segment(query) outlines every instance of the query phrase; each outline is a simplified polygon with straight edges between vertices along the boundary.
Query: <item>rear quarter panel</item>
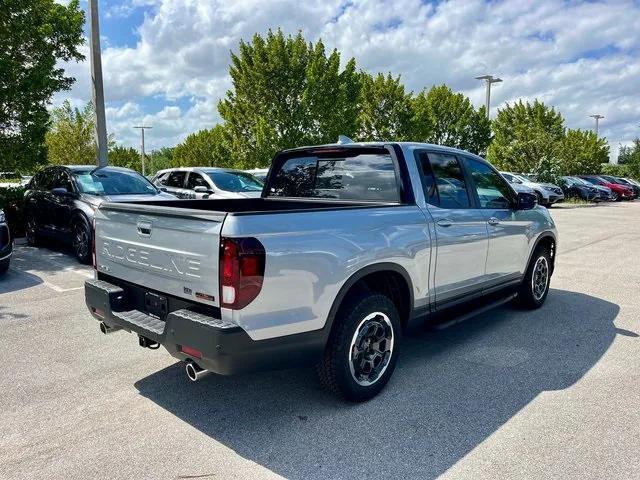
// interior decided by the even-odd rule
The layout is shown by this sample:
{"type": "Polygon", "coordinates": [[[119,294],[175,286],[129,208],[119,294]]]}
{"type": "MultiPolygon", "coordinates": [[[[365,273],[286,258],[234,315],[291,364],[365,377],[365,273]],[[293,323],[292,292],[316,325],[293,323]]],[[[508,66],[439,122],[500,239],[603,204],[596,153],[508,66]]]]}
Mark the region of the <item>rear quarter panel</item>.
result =
{"type": "Polygon", "coordinates": [[[411,278],[415,307],[427,302],[430,258],[430,238],[426,220],[420,208],[414,205],[308,212],[295,212],[263,215],[227,216],[223,228],[223,237],[255,237],[264,245],[266,253],[265,277],[262,290],[256,299],[245,308],[235,311],[222,308],[222,317],[239,325],[255,340],[265,339],[320,329],[324,327],[333,303],[340,289],[350,277],[366,266],[386,262],[394,263],[405,269],[411,278]]]}

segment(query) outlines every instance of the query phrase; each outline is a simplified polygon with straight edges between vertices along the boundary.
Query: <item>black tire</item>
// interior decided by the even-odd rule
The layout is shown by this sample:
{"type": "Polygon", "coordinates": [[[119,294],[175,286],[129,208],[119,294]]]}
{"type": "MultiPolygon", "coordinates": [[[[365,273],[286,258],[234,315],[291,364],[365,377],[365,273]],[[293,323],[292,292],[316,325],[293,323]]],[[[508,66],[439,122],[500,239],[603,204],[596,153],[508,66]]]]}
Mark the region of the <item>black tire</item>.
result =
{"type": "Polygon", "coordinates": [[[72,231],[72,243],[74,254],[79,261],[84,264],[89,264],[92,259],[92,234],[91,229],[87,221],[84,218],[80,217],[73,222],[72,231]]]}
{"type": "Polygon", "coordinates": [[[29,213],[26,220],[25,225],[25,233],[28,245],[33,246],[38,246],[40,242],[40,239],[37,233],[37,224],[33,213],[29,213]]]}
{"type": "Polygon", "coordinates": [[[7,259],[0,261],[0,276],[4,275],[8,270],[9,268],[10,263],[10,259],[7,259]]]}
{"type": "Polygon", "coordinates": [[[543,305],[548,294],[552,272],[552,262],[551,255],[548,248],[540,246],[537,247],[532,256],[516,299],[516,303],[522,307],[529,309],[537,309],[543,305]],[[544,281],[544,287],[542,287],[541,271],[546,269],[546,273],[544,281]]]}
{"type": "Polygon", "coordinates": [[[378,394],[387,383],[395,368],[400,349],[401,333],[400,317],[392,301],[384,295],[365,290],[356,294],[345,304],[340,309],[336,317],[325,350],[323,358],[317,369],[321,384],[327,390],[349,401],[360,402],[370,399],[378,394]],[[354,352],[358,351],[358,346],[362,347],[358,356],[360,363],[352,357],[354,352]]]}

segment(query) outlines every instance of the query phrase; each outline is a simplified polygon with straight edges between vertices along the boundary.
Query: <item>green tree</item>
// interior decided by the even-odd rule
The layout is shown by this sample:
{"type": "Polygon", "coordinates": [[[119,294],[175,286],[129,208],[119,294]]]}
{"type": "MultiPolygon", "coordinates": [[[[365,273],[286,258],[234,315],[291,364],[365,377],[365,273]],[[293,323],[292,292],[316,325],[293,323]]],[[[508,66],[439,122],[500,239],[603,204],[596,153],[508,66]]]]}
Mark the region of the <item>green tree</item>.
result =
{"type": "Polygon", "coordinates": [[[180,144],[176,146],[173,152],[172,167],[200,166],[233,167],[238,166],[236,161],[231,157],[228,148],[225,127],[219,124],[211,129],[204,129],[190,135],[180,144]]]}
{"type": "Polygon", "coordinates": [[[391,74],[385,75],[379,73],[374,77],[365,72],[361,72],[361,80],[360,93],[358,105],[359,109],[357,139],[361,141],[392,141],[410,140],[412,127],[411,94],[407,94],[399,76],[394,78],[391,74]]]}
{"type": "Polygon", "coordinates": [[[0,165],[7,170],[31,171],[35,166],[46,162],[44,142],[49,116],[46,107],[55,92],[69,89],[75,79],[65,76],[58,62],[85,59],[78,49],[83,42],[84,13],[79,7],[78,0],[73,0],[66,6],[51,0],[0,0],[0,165]]]}
{"type": "Polygon", "coordinates": [[[628,165],[622,164],[618,164],[605,163],[601,165],[600,174],[609,175],[623,177],[629,177],[638,179],[639,177],[633,175],[629,170],[628,165]]]}
{"type": "Polygon", "coordinates": [[[354,59],[347,61],[343,69],[340,68],[340,55],[335,49],[327,56],[323,42],[307,43],[300,32],[295,36],[285,36],[281,30],[275,32],[269,31],[266,38],[256,34],[250,42],[241,41],[238,54],[232,53],[230,71],[233,87],[218,105],[218,109],[225,122],[226,136],[237,166],[248,168],[267,166],[277,150],[308,144],[335,142],[339,134],[352,135],[356,133],[358,108],[357,103],[359,84],[354,59]]]}
{"type": "Polygon", "coordinates": [[[561,142],[561,146],[559,152],[559,159],[561,172],[565,175],[590,174],[596,174],[600,173],[602,163],[608,162],[609,156],[609,147],[605,138],[601,137],[597,138],[594,132],[590,131],[567,129],[566,133],[561,142]]]}
{"type": "Polygon", "coordinates": [[[618,157],[618,163],[626,168],[628,175],[636,179],[640,179],[640,138],[635,138],[631,146],[620,146],[618,157]]]}
{"type": "Polygon", "coordinates": [[[150,164],[147,170],[154,175],[157,171],[172,167],[175,147],[164,147],[152,151],[150,155],[150,164]]]}
{"type": "Polygon", "coordinates": [[[62,106],[53,109],[51,116],[50,129],[46,134],[45,141],[48,153],[48,163],[59,165],[70,164],[91,164],[96,163],[96,144],[95,139],[93,106],[89,102],[82,110],[72,107],[69,101],[65,101],[62,106]]]}
{"type": "Polygon", "coordinates": [[[440,85],[421,92],[413,99],[413,140],[421,141],[463,149],[484,156],[491,140],[491,123],[487,117],[485,107],[475,109],[468,97],[460,93],[454,93],[447,85],[440,85]]]}
{"type": "MultiPolygon", "coordinates": [[[[109,165],[128,168],[135,170],[141,173],[142,172],[141,163],[141,157],[139,152],[134,147],[114,146],[109,150],[108,157],[109,165]]],[[[145,167],[148,167],[149,159],[147,155],[145,167]]]]}
{"type": "Polygon", "coordinates": [[[494,137],[487,151],[487,159],[500,169],[518,172],[528,172],[537,174],[542,180],[553,180],[556,175],[562,174],[559,162],[559,156],[564,135],[564,120],[560,113],[536,100],[532,103],[520,101],[498,110],[498,114],[492,125],[494,137]]]}

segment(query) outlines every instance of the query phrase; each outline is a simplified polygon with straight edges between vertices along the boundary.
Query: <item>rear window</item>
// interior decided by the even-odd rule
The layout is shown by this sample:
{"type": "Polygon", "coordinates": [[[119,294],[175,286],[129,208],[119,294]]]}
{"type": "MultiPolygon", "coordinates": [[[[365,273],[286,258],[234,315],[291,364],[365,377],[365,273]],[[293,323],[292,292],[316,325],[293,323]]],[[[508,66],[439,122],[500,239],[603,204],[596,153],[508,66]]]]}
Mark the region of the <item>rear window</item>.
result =
{"type": "Polygon", "coordinates": [[[365,201],[399,202],[399,193],[394,162],[389,153],[360,153],[354,152],[353,156],[348,154],[327,156],[303,154],[298,157],[287,158],[279,167],[275,165],[276,170],[270,182],[269,196],[286,197],[299,197],[365,201]]]}

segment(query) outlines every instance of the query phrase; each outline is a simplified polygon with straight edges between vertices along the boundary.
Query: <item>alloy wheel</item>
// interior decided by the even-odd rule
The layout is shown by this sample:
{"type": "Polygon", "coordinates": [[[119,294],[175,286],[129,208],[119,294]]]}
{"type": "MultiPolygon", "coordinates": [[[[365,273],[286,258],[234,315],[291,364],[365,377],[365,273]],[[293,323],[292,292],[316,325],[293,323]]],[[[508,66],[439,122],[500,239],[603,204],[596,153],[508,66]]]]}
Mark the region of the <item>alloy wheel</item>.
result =
{"type": "Polygon", "coordinates": [[[394,341],[394,334],[392,325],[388,316],[381,312],[375,312],[366,316],[357,327],[351,341],[349,352],[349,365],[352,377],[360,386],[371,386],[381,378],[388,366],[393,353],[394,341]]]}
{"type": "Polygon", "coordinates": [[[77,257],[83,260],[88,255],[89,247],[89,238],[86,230],[81,223],[77,223],[74,228],[73,247],[77,257]]]}
{"type": "Polygon", "coordinates": [[[535,299],[537,301],[541,300],[545,293],[547,288],[549,277],[549,269],[546,257],[542,256],[537,259],[534,268],[532,278],[532,292],[535,299]]]}

